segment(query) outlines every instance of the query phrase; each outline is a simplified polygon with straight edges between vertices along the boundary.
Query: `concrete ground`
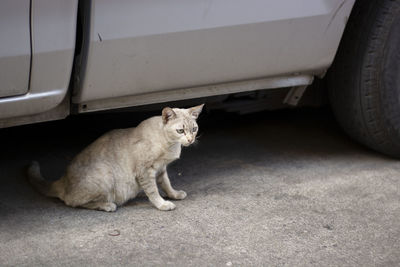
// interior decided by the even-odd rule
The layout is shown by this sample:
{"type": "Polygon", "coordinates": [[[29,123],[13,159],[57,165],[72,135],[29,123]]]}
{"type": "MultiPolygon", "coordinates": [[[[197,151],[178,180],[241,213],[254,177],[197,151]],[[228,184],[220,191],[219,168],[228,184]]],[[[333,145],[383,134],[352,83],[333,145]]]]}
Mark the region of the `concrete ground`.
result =
{"type": "Polygon", "coordinates": [[[72,118],[62,121],[0,130],[0,266],[116,266],[120,265],[145,266],[400,266],[400,162],[371,151],[349,140],[340,130],[329,113],[323,110],[297,110],[293,111],[267,112],[243,116],[224,114],[204,114],[200,120],[201,136],[197,145],[184,150],[181,159],[170,166],[169,171],[173,186],[188,193],[187,199],[175,202],[178,209],[168,212],[155,210],[143,195],[120,208],[114,213],[68,208],[60,201],[41,196],[30,187],[24,176],[24,166],[33,159],[40,160],[45,177],[55,179],[60,176],[70,158],[105,131],[117,127],[135,126],[145,115],[124,114],[85,116],[72,118]]]}

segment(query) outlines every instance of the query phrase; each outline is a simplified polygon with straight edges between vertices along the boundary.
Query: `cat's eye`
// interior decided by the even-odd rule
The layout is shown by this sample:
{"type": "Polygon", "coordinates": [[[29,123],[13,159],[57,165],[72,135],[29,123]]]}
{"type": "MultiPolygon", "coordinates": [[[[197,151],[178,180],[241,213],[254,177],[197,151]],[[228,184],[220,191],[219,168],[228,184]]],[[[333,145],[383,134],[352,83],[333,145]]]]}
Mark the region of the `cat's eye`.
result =
{"type": "Polygon", "coordinates": [[[177,131],[179,134],[183,134],[184,133],[184,129],[177,129],[177,131]]]}
{"type": "Polygon", "coordinates": [[[197,127],[193,127],[192,131],[195,132],[197,132],[198,128],[197,127]]]}

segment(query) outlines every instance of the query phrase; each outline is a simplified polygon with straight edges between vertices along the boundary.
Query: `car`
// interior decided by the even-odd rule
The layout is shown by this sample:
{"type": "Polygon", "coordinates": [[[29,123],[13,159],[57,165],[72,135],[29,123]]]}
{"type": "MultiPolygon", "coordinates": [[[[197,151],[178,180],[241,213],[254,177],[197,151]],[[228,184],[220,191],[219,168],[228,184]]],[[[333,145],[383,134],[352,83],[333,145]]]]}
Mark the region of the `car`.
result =
{"type": "Polygon", "coordinates": [[[251,96],[237,109],[250,110],[298,105],[303,102],[302,96],[312,89],[329,94],[329,101],[339,122],[350,136],[373,149],[395,157],[400,157],[400,1],[386,0],[197,0],[155,0],[151,1],[137,0],[79,0],[3,0],[0,4],[0,128],[64,118],[70,115],[163,103],[173,101],[206,98],[209,107],[218,106],[231,107],[226,101],[243,96],[251,96]]]}

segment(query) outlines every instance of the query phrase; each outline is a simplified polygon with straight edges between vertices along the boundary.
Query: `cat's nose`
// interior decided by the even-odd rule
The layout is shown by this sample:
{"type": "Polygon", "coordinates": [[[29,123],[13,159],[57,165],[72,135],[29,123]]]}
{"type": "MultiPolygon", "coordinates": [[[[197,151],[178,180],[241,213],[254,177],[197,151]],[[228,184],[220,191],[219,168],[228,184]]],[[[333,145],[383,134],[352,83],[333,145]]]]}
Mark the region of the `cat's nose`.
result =
{"type": "Polygon", "coordinates": [[[191,144],[194,142],[194,138],[188,138],[188,142],[191,144]]]}

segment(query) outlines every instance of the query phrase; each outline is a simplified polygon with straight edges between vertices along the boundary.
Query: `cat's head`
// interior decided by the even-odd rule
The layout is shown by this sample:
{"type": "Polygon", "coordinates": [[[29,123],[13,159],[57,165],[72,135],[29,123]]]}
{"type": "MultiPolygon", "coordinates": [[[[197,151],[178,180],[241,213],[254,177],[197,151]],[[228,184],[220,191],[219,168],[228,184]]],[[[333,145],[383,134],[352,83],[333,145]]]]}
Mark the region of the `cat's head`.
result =
{"type": "Polygon", "coordinates": [[[188,146],[194,143],[196,136],[198,132],[198,126],[196,120],[201,112],[204,104],[187,109],[171,108],[167,107],[162,110],[162,118],[164,125],[164,129],[166,136],[168,140],[175,143],[178,142],[184,146],[188,146]]]}

